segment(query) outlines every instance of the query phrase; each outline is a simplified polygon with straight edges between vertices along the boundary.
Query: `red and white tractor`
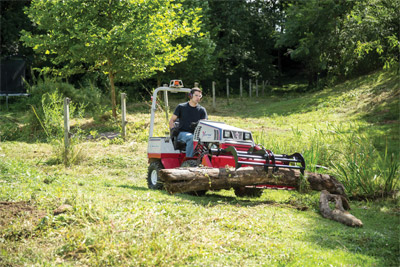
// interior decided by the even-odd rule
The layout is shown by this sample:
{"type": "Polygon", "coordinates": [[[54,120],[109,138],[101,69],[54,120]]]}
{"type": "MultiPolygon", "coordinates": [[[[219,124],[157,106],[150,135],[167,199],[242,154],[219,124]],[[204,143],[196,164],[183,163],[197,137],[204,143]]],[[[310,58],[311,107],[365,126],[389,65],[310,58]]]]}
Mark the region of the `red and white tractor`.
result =
{"type": "MultiPolygon", "coordinates": [[[[194,147],[195,153],[194,157],[189,158],[185,156],[185,143],[182,143],[177,140],[177,133],[172,133],[168,136],[162,137],[153,137],[154,129],[155,114],[157,107],[157,96],[158,92],[163,91],[166,105],[168,105],[168,92],[176,92],[189,93],[192,89],[184,88],[181,80],[172,80],[169,86],[165,85],[156,89],[153,94],[152,98],[151,117],[148,147],[148,158],[149,164],[147,181],[149,189],[162,189],[163,185],[159,178],[159,170],[181,167],[195,167],[200,165],[215,168],[224,168],[227,166],[238,168],[242,166],[263,166],[267,172],[269,167],[275,171],[280,168],[299,169],[303,174],[305,167],[304,157],[298,153],[290,155],[281,154],[277,155],[259,145],[255,144],[251,132],[220,122],[205,120],[201,120],[195,125],[194,136],[194,147]]],[[[240,196],[249,195],[255,196],[260,195],[263,188],[278,187],[276,186],[250,184],[242,188],[234,188],[236,195],[240,196]]],[[[197,192],[198,196],[206,192],[197,192]]],[[[168,109],[166,108],[167,116],[168,119],[168,109]]]]}

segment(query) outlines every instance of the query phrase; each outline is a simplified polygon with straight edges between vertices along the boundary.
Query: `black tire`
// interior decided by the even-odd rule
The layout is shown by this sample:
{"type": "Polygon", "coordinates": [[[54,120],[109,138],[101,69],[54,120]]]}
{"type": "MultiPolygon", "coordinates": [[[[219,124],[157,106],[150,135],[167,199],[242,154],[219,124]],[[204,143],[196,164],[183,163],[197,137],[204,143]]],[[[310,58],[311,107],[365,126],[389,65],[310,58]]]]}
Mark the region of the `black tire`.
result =
{"type": "Polygon", "coordinates": [[[259,188],[249,188],[242,186],[244,187],[235,187],[234,190],[236,196],[239,197],[259,197],[262,195],[263,191],[263,189],[259,188]]]}
{"type": "Polygon", "coordinates": [[[148,168],[148,174],[147,178],[148,188],[151,189],[155,190],[159,190],[163,189],[163,185],[159,179],[159,170],[163,169],[164,168],[161,162],[162,161],[155,161],[151,163],[150,164],[148,168]]]}
{"type": "MultiPolygon", "coordinates": [[[[188,161],[184,161],[181,165],[181,167],[198,167],[197,160],[186,160],[188,161]]],[[[207,190],[201,190],[197,191],[193,191],[187,192],[187,194],[195,196],[204,196],[206,194],[207,190]]]]}

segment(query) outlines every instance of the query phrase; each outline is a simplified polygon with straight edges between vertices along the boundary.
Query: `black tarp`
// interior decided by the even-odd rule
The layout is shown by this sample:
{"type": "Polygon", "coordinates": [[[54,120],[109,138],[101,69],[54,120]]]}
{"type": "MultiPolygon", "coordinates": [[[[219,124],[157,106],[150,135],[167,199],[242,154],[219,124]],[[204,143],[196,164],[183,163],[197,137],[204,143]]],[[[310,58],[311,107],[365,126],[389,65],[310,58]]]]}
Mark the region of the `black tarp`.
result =
{"type": "Polygon", "coordinates": [[[0,94],[13,94],[26,93],[26,88],[24,87],[23,80],[25,77],[26,63],[24,59],[18,58],[10,58],[6,59],[1,59],[0,66],[0,81],[1,79],[0,88],[0,94]]]}

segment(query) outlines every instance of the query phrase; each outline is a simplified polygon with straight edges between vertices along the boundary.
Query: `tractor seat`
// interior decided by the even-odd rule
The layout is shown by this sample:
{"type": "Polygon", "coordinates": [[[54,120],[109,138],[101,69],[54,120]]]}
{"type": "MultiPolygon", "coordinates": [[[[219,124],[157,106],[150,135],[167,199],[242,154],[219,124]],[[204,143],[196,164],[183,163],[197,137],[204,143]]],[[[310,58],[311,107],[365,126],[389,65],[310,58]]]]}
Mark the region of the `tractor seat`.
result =
{"type": "Polygon", "coordinates": [[[186,147],[186,143],[182,141],[178,141],[177,139],[179,132],[177,128],[177,127],[173,129],[172,130],[170,134],[170,135],[172,142],[173,145],[175,150],[185,151],[186,147]]]}
{"type": "Polygon", "coordinates": [[[175,150],[185,151],[186,147],[186,143],[185,142],[176,140],[178,138],[175,138],[175,140],[172,140],[173,144],[175,150]]]}

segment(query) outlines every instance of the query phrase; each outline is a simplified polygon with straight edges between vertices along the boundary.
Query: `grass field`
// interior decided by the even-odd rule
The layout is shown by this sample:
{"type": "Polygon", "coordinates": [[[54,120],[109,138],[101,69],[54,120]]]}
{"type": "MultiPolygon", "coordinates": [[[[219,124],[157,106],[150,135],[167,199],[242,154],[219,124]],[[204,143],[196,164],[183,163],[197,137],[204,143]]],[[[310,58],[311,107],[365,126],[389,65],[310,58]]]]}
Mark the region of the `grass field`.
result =
{"type": "MultiPolygon", "coordinates": [[[[75,164],[65,168],[57,159],[60,148],[52,144],[33,140],[3,141],[0,146],[0,266],[185,266],[399,266],[400,215],[398,187],[399,171],[395,172],[393,194],[384,198],[350,202],[352,214],[363,221],[363,228],[353,228],[322,218],[318,210],[319,192],[300,193],[293,191],[266,190],[260,198],[239,198],[231,191],[208,192],[203,198],[184,194],[170,195],[163,191],[147,190],[147,134],[150,115],[147,103],[128,103],[128,140],[99,138],[92,140],[82,140],[74,147],[80,151],[75,164]],[[70,210],[55,216],[54,210],[62,204],[70,204],[70,210]]],[[[206,95],[203,102],[209,113],[209,119],[227,123],[253,131],[256,141],[278,153],[302,152],[305,156],[309,170],[315,171],[315,164],[326,165],[333,174],[343,175],[337,165],[349,173],[349,159],[360,165],[367,172],[356,175],[372,175],[383,172],[375,162],[386,164],[384,152],[398,162],[400,149],[399,106],[399,77],[393,73],[379,72],[320,91],[301,95],[278,91],[272,95],[250,99],[231,98],[228,105],[226,99],[219,98],[217,108],[213,110],[210,97],[206,95]]],[[[119,127],[111,122],[99,123],[88,118],[75,121],[88,134],[97,135],[106,131],[117,131],[119,127]]],[[[3,113],[1,117],[18,124],[21,129],[26,113],[3,113]]],[[[159,111],[157,118],[157,134],[164,135],[167,128],[160,127],[165,121],[165,114],[159,111]]],[[[182,100],[172,98],[169,104],[173,106],[182,100]]],[[[354,196],[358,192],[356,187],[350,190],[354,196]]],[[[2,129],[7,120],[1,120],[2,129]]]]}

